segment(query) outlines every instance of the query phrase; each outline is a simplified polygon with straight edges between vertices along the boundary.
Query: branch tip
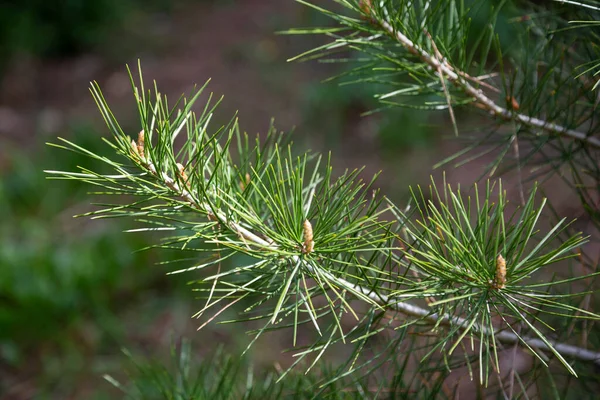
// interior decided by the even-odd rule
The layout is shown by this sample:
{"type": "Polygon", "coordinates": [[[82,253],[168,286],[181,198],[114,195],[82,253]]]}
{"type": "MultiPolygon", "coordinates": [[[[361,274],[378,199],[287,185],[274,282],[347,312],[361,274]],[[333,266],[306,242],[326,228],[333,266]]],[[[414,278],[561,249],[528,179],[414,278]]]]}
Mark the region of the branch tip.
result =
{"type": "Polygon", "coordinates": [[[139,156],[142,160],[145,160],[145,137],[144,130],[141,130],[138,134],[137,148],[137,152],[139,156]]]}
{"type": "Polygon", "coordinates": [[[305,254],[309,254],[310,253],[314,250],[313,231],[312,226],[309,220],[307,219],[306,219],[303,224],[303,240],[304,238],[303,248],[302,252],[305,254]]]}
{"type": "Polygon", "coordinates": [[[502,289],[506,287],[506,264],[505,260],[501,254],[499,254],[496,260],[496,274],[494,284],[495,289],[502,289]]]}

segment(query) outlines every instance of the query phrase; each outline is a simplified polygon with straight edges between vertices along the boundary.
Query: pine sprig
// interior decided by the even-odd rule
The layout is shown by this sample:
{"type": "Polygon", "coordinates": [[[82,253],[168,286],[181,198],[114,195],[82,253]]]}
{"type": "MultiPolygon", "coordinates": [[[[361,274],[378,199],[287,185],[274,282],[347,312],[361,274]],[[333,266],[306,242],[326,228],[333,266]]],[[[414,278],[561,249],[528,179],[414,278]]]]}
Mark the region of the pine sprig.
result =
{"type": "MultiPolygon", "coordinates": [[[[208,254],[206,261],[173,273],[218,267],[217,273],[208,275],[197,281],[198,291],[206,296],[206,305],[197,314],[198,318],[210,309],[217,309],[217,315],[241,300],[250,304],[246,309],[253,320],[268,319],[267,325],[280,323],[293,313],[295,330],[302,323],[311,323],[321,333],[320,323],[330,315],[333,319],[334,333],[344,339],[345,335],[340,322],[340,313],[349,313],[359,319],[350,302],[350,296],[377,307],[382,307],[365,293],[363,286],[374,288],[387,274],[378,263],[381,253],[391,250],[390,244],[394,236],[390,229],[391,223],[381,219],[381,201],[372,187],[374,180],[364,184],[358,177],[360,171],[356,170],[334,177],[329,161],[321,168],[321,158],[312,156],[294,157],[289,146],[283,148],[274,131],[269,133],[267,150],[258,142],[252,148],[246,136],[240,134],[236,120],[210,134],[209,125],[214,108],[207,106],[199,117],[190,110],[205,88],[200,88],[189,101],[182,98],[183,110],[169,109],[167,101],[155,88],[155,94],[145,93],[142,79],[139,88],[133,86],[143,126],[135,141],[123,132],[98,87],[94,84],[92,92],[115,139],[112,147],[133,164],[127,167],[101,157],[94,157],[117,169],[120,175],[109,176],[93,173],[48,172],[70,179],[78,179],[110,189],[106,194],[137,195],[146,199],[126,205],[111,206],[86,214],[96,217],[128,215],[155,226],[146,229],[173,231],[178,235],[167,239],[166,247],[189,248],[192,242],[202,240],[210,246],[196,250],[208,254]],[[235,268],[221,271],[221,263],[236,254],[245,254],[251,261],[235,268]],[[315,297],[324,297],[329,306],[320,310],[313,305],[315,297]],[[175,149],[176,138],[183,133],[188,138],[179,150],[175,149]],[[238,145],[237,157],[230,149],[235,141],[238,145]],[[235,156],[248,164],[238,165],[233,162],[235,156]],[[141,173],[133,172],[132,168],[142,169],[141,173]],[[310,241],[306,236],[310,225],[310,241]]],[[[73,151],[88,152],[71,142],[63,140],[73,151]]]]}
{"type": "MultiPolygon", "coordinates": [[[[289,60],[315,60],[350,64],[347,69],[331,79],[346,84],[377,85],[379,92],[376,96],[382,107],[368,113],[398,107],[447,111],[454,132],[463,146],[462,150],[436,164],[435,169],[451,163],[458,167],[479,159],[486,160],[479,177],[488,177],[515,170],[519,180],[521,201],[525,202],[525,188],[536,181],[541,186],[551,178],[560,178],[579,198],[584,215],[596,228],[600,227],[600,215],[597,211],[600,182],[600,122],[598,118],[598,39],[600,35],[598,4],[592,1],[568,1],[539,2],[526,0],[509,1],[353,0],[335,1],[337,8],[301,0],[299,2],[331,18],[334,26],[294,29],[283,32],[290,34],[317,34],[327,36],[330,42],[296,56],[289,60]],[[459,110],[476,112],[479,116],[474,130],[458,124],[454,115],[459,110]],[[481,122],[481,115],[490,123],[481,122]]],[[[587,267],[596,270],[598,262],[583,255],[587,267]]]]}
{"type": "MultiPolygon", "coordinates": [[[[565,7],[548,12],[546,8],[529,1],[518,2],[518,13],[511,9],[505,1],[496,2],[482,1],[466,2],[458,0],[443,1],[353,0],[336,1],[347,11],[331,11],[322,6],[300,0],[298,1],[332,18],[338,26],[327,29],[318,27],[288,30],[287,34],[326,34],[332,42],[306,52],[289,60],[354,61],[358,66],[336,77],[347,83],[375,83],[388,89],[377,95],[384,109],[397,106],[448,111],[455,133],[459,132],[454,113],[455,108],[483,111],[495,124],[504,127],[493,135],[493,141],[500,142],[497,153],[506,154],[517,143],[522,147],[519,165],[532,158],[548,164],[547,156],[539,157],[539,147],[555,148],[557,162],[569,147],[572,152],[581,152],[584,147],[595,153],[600,146],[597,121],[595,117],[597,101],[590,75],[593,65],[584,72],[576,73],[579,65],[589,65],[589,55],[598,55],[592,38],[598,34],[594,24],[587,24],[585,38],[568,29],[570,20],[581,16],[576,7],[565,7]],[[518,42],[521,46],[504,46],[496,30],[501,11],[506,15],[517,14],[509,20],[511,44],[518,42]],[[477,19],[486,21],[482,27],[474,26],[477,19]]],[[[592,18],[596,16],[594,8],[585,8],[592,18]]]]}
{"type": "MultiPolygon", "coordinates": [[[[585,241],[580,234],[571,237],[554,247],[557,238],[565,228],[564,219],[539,238],[538,223],[545,201],[537,208],[534,203],[536,193],[534,189],[524,207],[518,212],[508,213],[506,196],[501,185],[496,189],[488,183],[484,193],[479,193],[477,185],[472,199],[454,191],[450,186],[444,186],[442,194],[433,185],[428,201],[420,189],[413,193],[419,219],[404,226],[405,268],[412,271],[418,279],[405,279],[404,287],[395,294],[404,300],[427,298],[433,313],[446,316],[455,322],[445,339],[439,342],[440,348],[448,343],[450,355],[460,345],[463,338],[471,336],[483,341],[479,356],[482,371],[487,356],[497,360],[496,333],[508,329],[516,334],[511,325],[524,324],[537,336],[571,373],[575,372],[536,325],[548,326],[538,315],[545,313],[570,318],[587,317],[597,319],[598,315],[586,311],[581,315],[572,314],[577,308],[563,302],[567,296],[551,292],[554,286],[577,281],[583,277],[539,283],[530,281],[533,276],[549,276],[542,271],[554,263],[577,255],[576,251],[585,241]],[[496,201],[491,200],[494,190],[499,191],[496,201]],[[494,350],[489,355],[483,352],[488,349],[494,350]],[[533,309],[539,313],[533,316],[533,309]]],[[[398,217],[409,221],[408,215],[397,210],[398,217]]],[[[530,347],[525,339],[519,334],[518,339],[526,346],[530,347]]]]}
{"type": "MultiPolygon", "coordinates": [[[[417,221],[389,201],[385,203],[374,188],[374,180],[364,182],[359,178],[360,170],[334,174],[330,160],[311,153],[295,157],[293,149],[273,127],[264,141],[251,142],[233,118],[226,126],[213,128],[214,105],[210,97],[199,115],[192,110],[206,87],[199,88],[188,101],[182,97],[173,109],[157,89],[145,91],[141,72],[139,86],[132,82],[142,130],[132,138],[123,131],[96,83],[91,91],[114,138],[109,144],[120,157],[120,162],[96,154],[64,139],[58,147],[81,153],[112,168],[116,174],[102,174],[82,167],[80,172],[46,171],[56,177],[82,181],[105,189],[101,194],[117,196],[126,203],[107,205],[86,215],[96,218],[131,217],[145,226],[135,231],[164,231],[170,233],[161,246],[194,255],[195,264],[172,272],[196,273],[195,289],[206,302],[195,316],[202,317],[211,310],[202,327],[236,304],[244,305],[240,315],[230,322],[262,321],[264,325],[255,331],[250,347],[264,332],[291,327],[294,347],[301,325],[312,326],[319,336],[315,342],[296,351],[297,363],[312,369],[331,346],[344,343],[356,346],[346,371],[326,380],[331,384],[351,371],[367,370],[375,364],[361,361],[369,343],[381,333],[397,328],[393,315],[399,312],[409,317],[401,328],[421,327],[423,323],[439,337],[427,346],[426,358],[439,350],[444,354],[444,367],[451,367],[447,357],[467,339],[479,342],[480,380],[486,382],[492,365],[498,370],[498,349],[502,343],[521,343],[545,361],[542,352],[552,352],[572,374],[576,373],[564,357],[598,362],[600,354],[549,339],[546,332],[552,329],[539,313],[596,320],[600,317],[570,304],[569,297],[550,290],[578,279],[565,279],[541,283],[530,280],[546,266],[570,256],[583,241],[580,234],[571,236],[556,248],[549,246],[564,226],[563,221],[536,240],[541,207],[535,207],[533,194],[520,213],[505,217],[507,202],[501,190],[495,205],[491,201],[492,184],[487,187],[481,203],[477,192],[474,206],[460,194],[444,186],[443,196],[434,190],[436,202],[425,202],[421,192],[414,192],[419,216],[417,221]],[[426,309],[415,304],[423,298],[430,302],[426,309]],[[523,324],[523,330],[513,330],[511,323],[523,324]],[[498,270],[503,259],[505,271],[498,270]]],[[[395,347],[388,347],[375,358],[388,361],[396,355],[395,347]]]]}

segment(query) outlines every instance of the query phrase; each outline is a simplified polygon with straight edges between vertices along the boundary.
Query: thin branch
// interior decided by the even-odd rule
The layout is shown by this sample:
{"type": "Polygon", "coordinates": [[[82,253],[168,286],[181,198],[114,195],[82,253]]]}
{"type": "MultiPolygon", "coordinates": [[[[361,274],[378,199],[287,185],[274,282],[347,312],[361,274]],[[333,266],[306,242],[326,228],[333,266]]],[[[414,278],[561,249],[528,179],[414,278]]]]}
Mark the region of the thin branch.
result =
{"type": "MultiPolygon", "coordinates": [[[[354,286],[355,290],[359,291],[375,301],[381,302],[387,307],[407,315],[421,318],[434,324],[440,323],[449,326],[458,326],[463,329],[471,326],[477,331],[482,333],[487,336],[494,334],[496,339],[501,342],[507,344],[515,344],[521,341],[534,348],[542,350],[549,350],[548,345],[538,338],[523,336],[518,337],[517,335],[509,331],[492,332],[487,328],[476,325],[471,325],[470,321],[460,317],[443,314],[432,313],[428,310],[405,302],[395,302],[384,295],[377,294],[372,291],[346,281],[341,278],[331,277],[346,285],[354,286]]],[[[583,361],[592,362],[600,366],[600,353],[575,346],[555,341],[547,340],[560,354],[569,356],[583,361]]]]}
{"type": "MultiPolygon", "coordinates": [[[[507,344],[516,344],[522,341],[533,348],[549,351],[549,346],[541,340],[533,337],[519,336],[509,331],[492,332],[488,328],[476,325],[461,317],[444,314],[432,313],[428,310],[412,304],[398,301],[385,295],[373,291],[321,270],[320,272],[328,279],[342,287],[350,288],[374,301],[382,307],[400,312],[406,315],[420,318],[433,324],[441,324],[449,326],[457,326],[464,329],[469,327],[488,336],[494,335],[498,341],[507,344]]],[[[145,167],[156,177],[160,179],[170,188],[193,207],[207,213],[211,216],[224,222],[233,231],[243,239],[251,242],[267,250],[277,250],[278,246],[273,241],[263,239],[235,222],[227,218],[225,214],[213,209],[206,203],[198,202],[188,190],[180,188],[176,181],[164,173],[158,174],[153,164],[145,160],[141,160],[141,164],[145,167]]],[[[600,367],[600,353],[564,343],[548,340],[551,345],[561,354],[583,361],[593,362],[600,367]]],[[[295,255],[291,257],[293,262],[302,262],[307,269],[314,271],[315,267],[299,256],[295,255]]]]}
{"type": "Polygon", "coordinates": [[[154,165],[149,161],[142,160],[141,164],[151,172],[156,178],[161,178],[165,185],[179,194],[181,198],[188,202],[193,207],[207,213],[210,218],[215,218],[222,221],[225,221],[228,227],[238,234],[243,239],[248,240],[264,248],[273,248],[273,245],[245,228],[228,220],[225,215],[214,209],[205,203],[199,203],[187,189],[181,189],[176,181],[170,177],[164,172],[159,176],[154,165]]]}
{"type": "Polygon", "coordinates": [[[554,0],[554,1],[565,4],[570,4],[585,8],[591,9],[593,10],[600,11],[600,7],[598,7],[591,5],[586,4],[579,1],[565,0],[554,0]]]}
{"type": "Polygon", "coordinates": [[[372,18],[372,22],[379,25],[390,35],[395,39],[410,52],[418,56],[426,63],[437,71],[441,71],[447,78],[452,83],[466,94],[474,99],[477,105],[486,110],[491,114],[509,121],[516,121],[533,128],[538,128],[549,133],[557,134],[575,140],[582,141],[593,147],[600,148],[600,139],[576,130],[570,129],[560,125],[503,108],[497,104],[484,93],[481,89],[477,89],[464,79],[465,73],[461,71],[457,71],[445,60],[440,60],[413,42],[406,36],[399,31],[395,30],[393,26],[388,22],[380,19],[372,18]]]}

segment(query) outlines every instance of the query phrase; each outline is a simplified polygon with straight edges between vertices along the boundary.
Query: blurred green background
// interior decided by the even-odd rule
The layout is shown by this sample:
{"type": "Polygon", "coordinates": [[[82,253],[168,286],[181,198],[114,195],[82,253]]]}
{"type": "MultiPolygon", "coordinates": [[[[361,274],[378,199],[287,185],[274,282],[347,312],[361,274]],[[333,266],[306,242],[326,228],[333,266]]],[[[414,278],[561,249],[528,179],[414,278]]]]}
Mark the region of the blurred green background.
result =
{"type": "MultiPolygon", "coordinates": [[[[433,125],[446,115],[400,109],[363,118],[360,114],[376,107],[373,97],[376,87],[339,85],[319,82],[348,66],[312,63],[286,63],[286,59],[323,42],[324,38],[275,35],[277,31],[293,27],[322,25],[330,22],[294,1],[269,0],[259,1],[126,0],[0,1],[0,399],[104,399],[119,397],[119,392],[101,377],[106,374],[127,380],[125,371],[130,362],[120,349],[158,359],[168,357],[170,345],[187,336],[200,356],[222,344],[235,355],[249,342],[242,326],[214,325],[196,334],[197,321],[190,319],[198,305],[187,283],[193,276],[166,276],[170,254],[164,251],[136,251],[157,241],[157,237],[122,232],[138,225],[133,221],[74,219],[73,215],[91,211],[94,198],[85,192],[91,188],[75,183],[47,180],[42,170],[74,170],[76,166],[97,167],[88,159],[44,145],[60,135],[98,152],[111,153],[100,139],[108,135],[87,89],[91,80],[98,81],[125,128],[135,134],[139,129],[125,65],[135,65],[140,58],[146,79],[155,79],[161,89],[173,98],[212,77],[211,90],[226,97],[220,115],[225,121],[238,109],[242,127],[250,133],[265,132],[272,116],[281,130],[295,129],[294,140],[302,148],[333,152],[334,163],[339,169],[366,166],[365,177],[385,169],[380,185],[393,197],[401,197],[409,184],[427,182],[433,163],[458,149],[460,144],[439,145],[441,135],[433,125]]],[[[269,365],[289,342],[284,334],[254,354],[255,361],[269,365]]],[[[472,171],[462,182],[476,178],[472,171]]]]}

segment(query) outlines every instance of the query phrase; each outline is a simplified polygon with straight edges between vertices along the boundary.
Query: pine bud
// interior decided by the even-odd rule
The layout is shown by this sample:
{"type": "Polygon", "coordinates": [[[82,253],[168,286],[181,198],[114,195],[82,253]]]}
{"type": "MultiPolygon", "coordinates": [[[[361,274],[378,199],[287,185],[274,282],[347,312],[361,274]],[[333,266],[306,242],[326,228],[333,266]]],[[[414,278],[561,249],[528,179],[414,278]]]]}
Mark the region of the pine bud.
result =
{"type": "Polygon", "coordinates": [[[494,284],[495,288],[500,289],[505,288],[506,284],[506,264],[505,259],[501,256],[503,255],[498,255],[497,259],[496,260],[496,273],[495,280],[494,284]]]}
{"type": "Polygon", "coordinates": [[[139,158],[139,155],[136,142],[132,139],[131,142],[131,153],[139,158]]]}
{"type": "Polygon", "coordinates": [[[247,173],[245,175],[245,182],[243,181],[241,181],[239,185],[241,191],[244,191],[249,184],[250,182],[250,175],[251,174],[247,173]]]}
{"type": "Polygon", "coordinates": [[[145,139],[144,132],[145,131],[141,130],[138,135],[137,147],[137,151],[139,156],[142,160],[145,160],[145,149],[144,144],[145,139]]]}
{"type": "Polygon", "coordinates": [[[517,111],[520,109],[520,106],[516,99],[512,96],[508,96],[507,95],[506,100],[508,104],[512,110],[517,111]]]}
{"type": "Polygon", "coordinates": [[[303,224],[303,239],[304,237],[303,252],[304,254],[308,254],[312,252],[314,248],[313,233],[312,224],[308,221],[310,220],[305,220],[303,224]]]}
{"type": "Polygon", "coordinates": [[[188,178],[185,172],[185,167],[180,163],[175,164],[177,165],[178,171],[181,178],[185,185],[189,188],[188,178]]]}
{"type": "Polygon", "coordinates": [[[372,7],[371,0],[361,0],[359,4],[361,9],[366,15],[370,17],[372,12],[372,7]]]}

